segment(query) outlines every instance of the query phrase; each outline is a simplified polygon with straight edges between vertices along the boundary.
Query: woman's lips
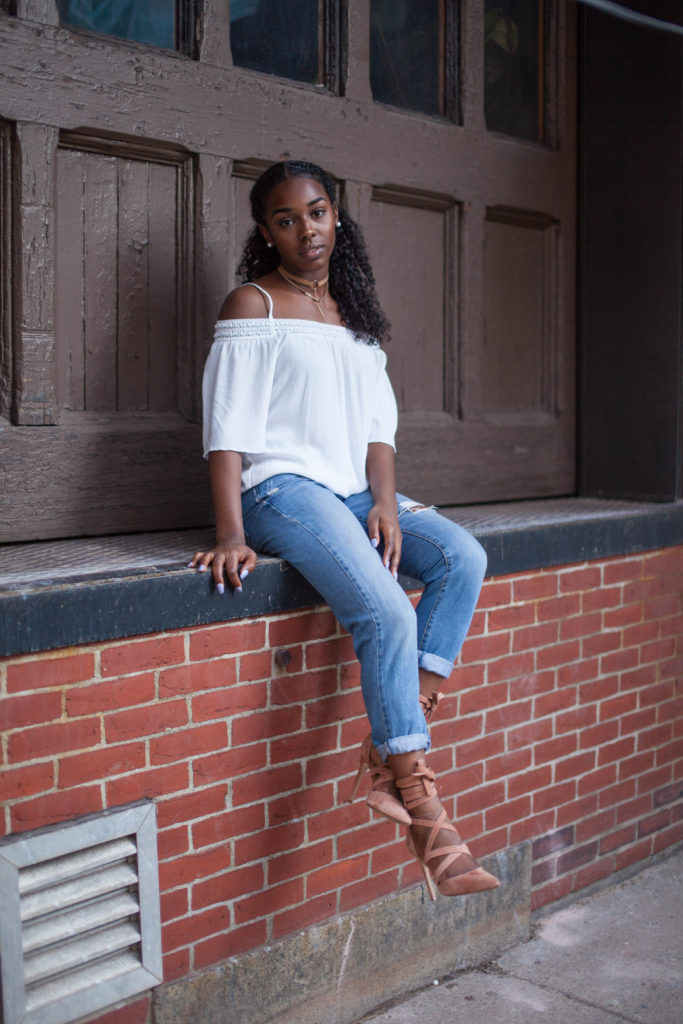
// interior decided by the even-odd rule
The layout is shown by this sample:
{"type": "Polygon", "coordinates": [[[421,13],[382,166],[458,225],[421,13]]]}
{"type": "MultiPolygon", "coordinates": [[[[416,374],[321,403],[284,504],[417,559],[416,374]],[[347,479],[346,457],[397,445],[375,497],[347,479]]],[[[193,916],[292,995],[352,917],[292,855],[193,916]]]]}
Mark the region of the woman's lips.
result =
{"type": "Polygon", "coordinates": [[[317,255],[322,252],[324,247],[321,245],[314,246],[308,247],[299,251],[299,256],[307,256],[309,257],[317,255]]]}

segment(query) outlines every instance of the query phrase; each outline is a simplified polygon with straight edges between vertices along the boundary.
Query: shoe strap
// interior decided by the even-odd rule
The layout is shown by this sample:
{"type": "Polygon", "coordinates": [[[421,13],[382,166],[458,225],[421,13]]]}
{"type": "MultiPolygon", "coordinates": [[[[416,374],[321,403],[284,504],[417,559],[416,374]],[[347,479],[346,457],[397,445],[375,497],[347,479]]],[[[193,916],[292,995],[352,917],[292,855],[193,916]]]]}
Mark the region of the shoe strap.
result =
{"type": "Polygon", "coordinates": [[[371,761],[370,762],[368,768],[370,775],[372,789],[377,783],[394,782],[394,777],[392,771],[386,764],[377,764],[371,761]]]}
{"type": "Polygon", "coordinates": [[[460,843],[435,846],[438,835],[442,831],[449,831],[455,833],[456,837],[460,839],[457,830],[449,820],[446,812],[443,808],[436,820],[430,819],[412,818],[412,825],[431,829],[425,849],[423,859],[425,863],[438,858],[441,863],[430,869],[437,887],[440,879],[458,857],[464,855],[472,856],[467,844],[461,841],[460,843]]]}
{"type": "Polygon", "coordinates": [[[436,794],[436,787],[434,783],[435,775],[423,760],[418,761],[412,774],[395,781],[406,809],[410,810],[436,794]]]}
{"type": "Polygon", "coordinates": [[[436,710],[439,701],[444,695],[439,691],[433,690],[429,696],[421,693],[419,696],[419,701],[426,721],[429,722],[436,710]]]}

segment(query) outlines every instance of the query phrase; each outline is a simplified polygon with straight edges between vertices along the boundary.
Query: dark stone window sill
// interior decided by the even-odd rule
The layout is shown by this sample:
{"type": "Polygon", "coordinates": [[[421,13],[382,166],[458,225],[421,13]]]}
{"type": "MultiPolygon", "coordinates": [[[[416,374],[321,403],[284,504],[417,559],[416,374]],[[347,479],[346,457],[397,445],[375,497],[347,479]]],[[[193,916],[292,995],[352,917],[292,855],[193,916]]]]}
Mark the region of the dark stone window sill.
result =
{"type": "MultiPolygon", "coordinates": [[[[195,549],[212,546],[211,529],[10,545],[0,548],[0,655],[5,656],[287,611],[322,603],[320,596],[286,563],[274,558],[263,558],[241,594],[217,595],[209,578],[185,567],[195,549]]],[[[487,574],[494,576],[683,544],[683,501],[657,504],[578,498],[562,498],[441,509],[443,513],[471,531],[486,548],[489,560],[487,574]]],[[[400,578],[406,590],[418,586],[415,580],[400,578]]]]}

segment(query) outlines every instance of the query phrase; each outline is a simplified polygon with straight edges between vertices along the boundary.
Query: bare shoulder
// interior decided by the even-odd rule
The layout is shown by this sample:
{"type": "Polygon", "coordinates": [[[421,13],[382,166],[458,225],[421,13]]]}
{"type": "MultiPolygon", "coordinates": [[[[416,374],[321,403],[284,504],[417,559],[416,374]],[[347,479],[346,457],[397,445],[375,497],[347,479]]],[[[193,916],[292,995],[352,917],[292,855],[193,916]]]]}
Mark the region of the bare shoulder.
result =
{"type": "Polygon", "coordinates": [[[221,308],[219,315],[219,320],[236,319],[246,319],[267,318],[266,297],[254,287],[242,286],[233,290],[226,298],[221,308]]]}

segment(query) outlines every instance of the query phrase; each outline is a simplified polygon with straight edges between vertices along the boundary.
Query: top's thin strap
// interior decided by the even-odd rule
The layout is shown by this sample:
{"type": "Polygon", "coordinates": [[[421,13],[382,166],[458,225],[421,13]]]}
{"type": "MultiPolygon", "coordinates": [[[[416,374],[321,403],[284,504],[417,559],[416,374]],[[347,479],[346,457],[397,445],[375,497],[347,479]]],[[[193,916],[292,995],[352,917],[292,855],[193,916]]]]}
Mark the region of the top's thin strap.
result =
{"type": "Polygon", "coordinates": [[[271,320],[273,319],[273,302],[272,298],[268,292],[263,288],[254,282],[246,282],[245,286],[249,285],[255,288],[265,296],[268,301],[268,319],[271,320]]]}

